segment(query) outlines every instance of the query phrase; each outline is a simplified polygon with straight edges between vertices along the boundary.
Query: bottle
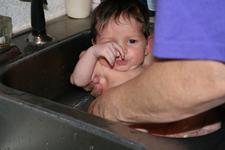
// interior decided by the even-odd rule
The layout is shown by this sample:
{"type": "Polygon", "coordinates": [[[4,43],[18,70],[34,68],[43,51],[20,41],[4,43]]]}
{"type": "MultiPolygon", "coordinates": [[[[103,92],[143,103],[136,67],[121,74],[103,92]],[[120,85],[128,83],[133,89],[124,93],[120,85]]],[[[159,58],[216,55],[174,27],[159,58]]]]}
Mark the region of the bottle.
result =
{"type": "Polygon", "coordinates": [[[4,49],[10,46],[12,34],[12,19],[10,17],[6,16],[4,16],[0,15],[0,49],[4,49]]]}

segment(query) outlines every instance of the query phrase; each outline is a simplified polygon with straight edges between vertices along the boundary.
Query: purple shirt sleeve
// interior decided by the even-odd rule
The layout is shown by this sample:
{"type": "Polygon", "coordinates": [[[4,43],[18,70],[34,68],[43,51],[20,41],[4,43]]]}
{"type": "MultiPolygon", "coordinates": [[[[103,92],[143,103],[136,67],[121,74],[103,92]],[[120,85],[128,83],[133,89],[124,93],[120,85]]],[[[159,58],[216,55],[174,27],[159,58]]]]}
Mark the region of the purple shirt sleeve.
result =
{"type": "Polygon", "coordinates": [[[225,0],[192,0],[194,1],[186,0],[157,0],[156,7],[156,11],[154,43],[153,52],[154,56],[159,58],[172,59],[188,59],[209,60],[213,60],[225,62],[225,0]]]}

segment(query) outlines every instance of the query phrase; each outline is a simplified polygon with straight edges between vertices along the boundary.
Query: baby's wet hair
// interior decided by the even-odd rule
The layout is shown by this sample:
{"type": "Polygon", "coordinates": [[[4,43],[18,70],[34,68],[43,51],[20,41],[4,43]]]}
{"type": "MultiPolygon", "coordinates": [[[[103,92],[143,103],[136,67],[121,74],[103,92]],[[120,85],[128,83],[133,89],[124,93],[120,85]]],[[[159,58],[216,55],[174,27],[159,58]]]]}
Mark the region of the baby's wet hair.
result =
{"type": "Polygon", "coordinates": [[[92,38],[95,43],[96,36],[98,35],[98,34],[111,19],[116,20],[114,21],[119,22],[120,17],[133,18],[139,22],[143,25],[142,28],[143,33],[146,38],[150,35],[151,27],[151,25],[149,21],[149,13],[147,8],[138,0],[105,0],[98,5],[95,9],[92,14],[91,19],[91,28],[92,38]]]}

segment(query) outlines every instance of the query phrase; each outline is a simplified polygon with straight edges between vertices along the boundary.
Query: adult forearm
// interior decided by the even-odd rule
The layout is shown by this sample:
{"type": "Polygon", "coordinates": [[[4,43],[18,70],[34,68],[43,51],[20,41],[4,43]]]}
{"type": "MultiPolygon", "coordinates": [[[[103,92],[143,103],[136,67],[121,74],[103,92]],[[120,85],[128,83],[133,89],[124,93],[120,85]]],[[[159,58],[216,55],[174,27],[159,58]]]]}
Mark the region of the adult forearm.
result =
{"type": "Polygon", "coordinates": [[[168,122],[182,119],[202,112],[219,105],[225,102],[225,98],[221,98],[225,95],[225,65],[217,62],[203,61],[165,61],[163,62],[156,62],[147,69],[140,75],[132,80],[116,88],[113,88],[98,98],[96,100],[92,105],[91,110],[93,114],[115,121],[120,121],[128,123],[141,122],[168,122]]]}

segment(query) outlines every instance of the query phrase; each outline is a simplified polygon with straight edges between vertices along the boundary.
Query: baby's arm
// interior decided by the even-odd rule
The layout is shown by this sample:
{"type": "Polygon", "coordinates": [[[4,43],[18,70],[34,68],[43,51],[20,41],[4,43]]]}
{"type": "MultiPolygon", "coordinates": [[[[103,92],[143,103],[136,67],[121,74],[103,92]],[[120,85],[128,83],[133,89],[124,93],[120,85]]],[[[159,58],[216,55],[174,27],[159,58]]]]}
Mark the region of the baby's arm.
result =
{"type": "Polygon", "coordinates": [[[81,55],[79,60],[75,67],[73,72],[70,77],[70,82],[75,85],[83,87],[81,86],[83,86],[87,85],[91,80],[92,75],[97,59],[91,52],[92,51],[88,49],[85,53],[81,55]]]}
{"type": "Polygon", "coordinates": [[[122,48],[115,43],[111,42],[107,42],[109,43],[98,44],[91,47],[82,55],[77,64],[70,78],[71,83],[76,85],[79,86],[83,87],[90,83],[92,79],[92,75],[97,61],[99,57],[103,57],[104,58],[108,61],[110,65],[113,65],[116,57],[121,55],[121,57],[124,57],[124,54],[122,48]]]}

